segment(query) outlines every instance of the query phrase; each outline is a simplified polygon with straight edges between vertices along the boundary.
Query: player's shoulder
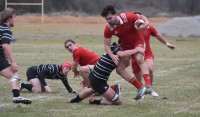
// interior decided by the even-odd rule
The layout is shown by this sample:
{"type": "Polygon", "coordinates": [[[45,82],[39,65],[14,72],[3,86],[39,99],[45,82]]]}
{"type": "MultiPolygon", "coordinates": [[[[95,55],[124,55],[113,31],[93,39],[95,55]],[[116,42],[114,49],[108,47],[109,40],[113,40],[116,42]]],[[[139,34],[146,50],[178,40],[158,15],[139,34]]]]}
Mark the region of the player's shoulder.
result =
{"type": "Polygon", "coordinates": [[[153,25],[149,24],[148,29],[149,30],[156,30],[156,29],[153,25]]]}
{"type": "Polygon", "coordinates": [[[130,17],[134,16],[138,16],[137,15],[131,12],[124,12],[119,14],[122,16],[130,17]]]}

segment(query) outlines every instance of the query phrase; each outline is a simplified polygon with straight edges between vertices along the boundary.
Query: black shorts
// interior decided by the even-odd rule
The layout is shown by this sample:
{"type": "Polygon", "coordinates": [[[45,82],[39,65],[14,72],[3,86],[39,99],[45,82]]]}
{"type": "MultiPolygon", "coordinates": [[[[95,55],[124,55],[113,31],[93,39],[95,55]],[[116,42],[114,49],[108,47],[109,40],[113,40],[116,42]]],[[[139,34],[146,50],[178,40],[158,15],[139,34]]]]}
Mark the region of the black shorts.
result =
{"type": "Polygon", "coordinates": [[[1,71],[11,66],[11,65],[7,59],[5,58],[0,58],[0,71],[1,71]]]}
{"type": "Polygon", "coordinates": [[[28,69],[26,73],[27,78],[27,82],[28,81],[35,78],[38,78],[37,71],[37,66],[33,66],[29,68],[28,69]]]}
{"type": "Polygon", "coordinates": [[[90,71],[90,75],[89,76],[90,82],[92,89],[93,89],[100,94],[102,94],[106,92],[108,90],[109,86],[107,83],[107,81],[103,80],[100,79],[95,77],[92,71],[90,71]]]}

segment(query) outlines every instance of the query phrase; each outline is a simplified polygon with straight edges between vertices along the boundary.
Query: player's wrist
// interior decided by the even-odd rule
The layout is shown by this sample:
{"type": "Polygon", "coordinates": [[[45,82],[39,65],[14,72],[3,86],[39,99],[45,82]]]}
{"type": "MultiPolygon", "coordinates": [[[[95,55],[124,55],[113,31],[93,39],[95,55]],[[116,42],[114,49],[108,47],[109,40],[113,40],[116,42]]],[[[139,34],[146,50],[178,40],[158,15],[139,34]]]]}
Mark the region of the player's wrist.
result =
{"type": "Polygon", "coordinates": [[[165,45],[168,46],[171,44],[168,42],[167,41],[165,45]]]}

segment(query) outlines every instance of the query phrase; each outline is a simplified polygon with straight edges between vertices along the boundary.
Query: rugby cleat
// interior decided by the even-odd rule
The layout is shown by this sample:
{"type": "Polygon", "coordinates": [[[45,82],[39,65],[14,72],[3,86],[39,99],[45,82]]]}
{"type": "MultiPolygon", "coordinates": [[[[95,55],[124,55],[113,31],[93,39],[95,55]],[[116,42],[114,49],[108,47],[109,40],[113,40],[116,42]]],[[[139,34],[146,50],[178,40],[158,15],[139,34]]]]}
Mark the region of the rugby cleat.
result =
{"type": "Polygon", "coordinates": [[[151,94],[153,91],[152,87],[148,86],[146,86],[146,90],[145,93],[147,94],[151,94]]]}
{"type": "Polygon", "coordinates": [[[138,89],[138,93],[134,99],[137,100],[141,99],[145,93],[146,91],[146,87],[140,87],[142,88],[138,89]]]}
{"type": "Polygon", "coordinates": [[[156,97],[158,97],[159,96],[157,92],[156,92],[152,89],[154,91],[151,92],[151,96],[156,97]]]}
{"type": "Polygon", "coordinates": [[[32,101],[25,98],[18,96],[20,97],[13,97],[13,103],[17,103],[15,104],[19,103],[26,104],[31,104],[32,102],[32,101]]]}
{"type": "Polygon", "coordinates": [[[115,84],[117,85],[113,85],[115,86],[115,90],[114,90],[120,97],[121,93],[121,85],[119,84],[115,84]]]}

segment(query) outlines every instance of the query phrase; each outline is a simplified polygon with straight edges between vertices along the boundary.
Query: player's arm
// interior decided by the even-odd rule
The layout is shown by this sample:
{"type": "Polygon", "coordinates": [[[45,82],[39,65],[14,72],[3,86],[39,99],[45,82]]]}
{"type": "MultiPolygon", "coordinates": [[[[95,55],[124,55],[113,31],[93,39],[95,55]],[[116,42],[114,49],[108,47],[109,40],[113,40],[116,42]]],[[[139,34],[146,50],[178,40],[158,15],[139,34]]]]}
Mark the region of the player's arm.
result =
{"type": "Polygon", "coordinates": [[[175,46],[166,41],[166,40],[159,32],[155,37],[162,43],[166,45],[166,46],[172,50],[175,50],[175,46]]]}
{"type": "Polygon", "coordinates": [[[72,70],[74,73],[74,77],[75,77],[79,76],[79,72],[77,68],[79,63],[77,62],[73,62],[72,65],[72,70]]]}
{"type": "Polygon", "coordinates": [[[136,48],[134,49],[122,51],[117,52],[117,54],[120,58],[121,57],[131,56],[137,53],[145,54],[144,53],[144,49],[138,48],[136,48]]]}
{"type": "Polygon", "coordinates": [[[52,92],[51,88],[48,86],[45,80],[46,76],[46,74],[50,73],[50,69],[48,68],[46,69],[45,70],[40,72],[39,74],[38,72],[38,78],[44,87],[47,93],[48,91],[49,93],[52,92]]]}
{"type": "Polygon", "coordinates": [[[68,82],[68,79],[66,78],[61,78],[61,80],[65,87],[69,93],[72,93],[73,89],[71,87],[68,82]]]}
{"type": "Polygon", "coordinates": [[[119,63],[119,59],[118,56],[113,54],[110,48],[111,40],[110,38],[104,38],[104,46],[105,50],[110,57],[112,58],[113,62],[117,65],[119,63]]]}

